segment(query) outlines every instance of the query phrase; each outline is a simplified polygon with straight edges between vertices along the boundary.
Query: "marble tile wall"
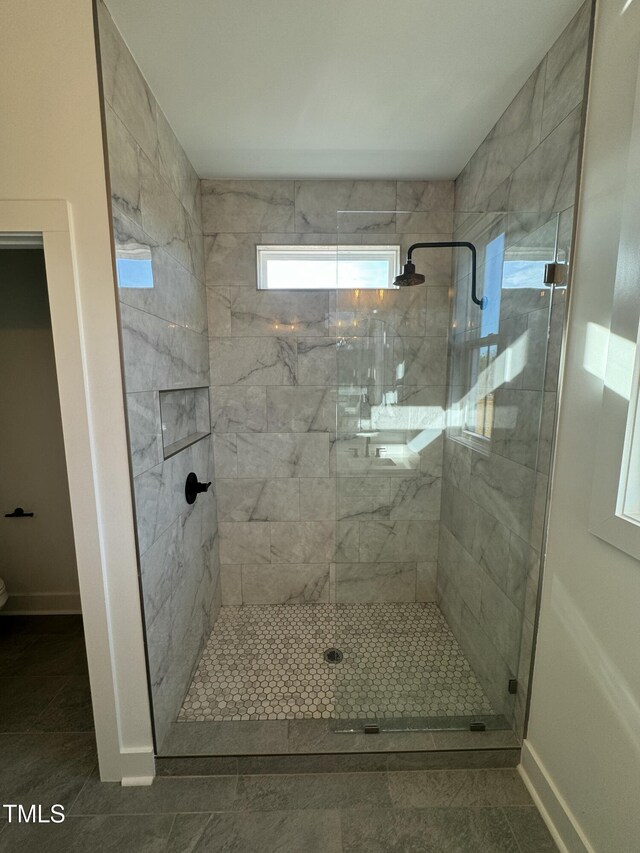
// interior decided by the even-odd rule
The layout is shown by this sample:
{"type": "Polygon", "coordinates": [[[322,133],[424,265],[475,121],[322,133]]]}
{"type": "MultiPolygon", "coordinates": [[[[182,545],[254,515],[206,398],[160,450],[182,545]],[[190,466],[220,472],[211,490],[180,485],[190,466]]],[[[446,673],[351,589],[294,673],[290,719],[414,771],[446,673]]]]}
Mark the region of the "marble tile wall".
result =
{"type": "Polygon", "coordinates": [[[434,600],[440,508],[451,253],[440,249],[422,253],[420,262],[428,276],[427,286],[407,291],[268,292],[256,290],[256,244],[400,244],[404,253],[412,241],[450,239],[453,225],[453,182],[335,181],[206,181],[201,182],[210,342],[211,420],[214,439],[223,604],[416,601],[434,600]]]}
{"type": "Polygon", "coordinates": [[[591,10],[591,1],[584,4],[480,146],[455,183],[455,236],[473,240],[479,248],[479,282],[491,265],[490,243],[503,234],[505,247],[498,322],[490,329],[469,299],[469,269],[464,259],[456,266],[449,357],[449,409],[454,421],[445,438],[437,592],[438,602],[495,707],[522,732],[527,695],[558,376],[566,290],[551,291],[542,284],[541,263],[555,259],[569,262],[591,10]],[[489,442],[468,442],[459,425],[459,415],[469,388],[469,353],[477,340],[496,345],[497,356],[490,383],[494,389],[492,438],[489,442]],[[518,678],[517,696],[507,694],[507,681],[518,678]]]}
{"type": "Polygon", "coordinates": [[[212,489],[189,508],[184,499],[184,483],[190,470],[206,481],[213,480],[213,454],[209,436],[163,460],[163,439],[174,447],[194,427],[197,432],[208,433],[208,415],[202,411],[202,392],[185,391],[199,386],[206,396],[209,380],[209,352],[199,180],[106,9],[98,2],[99,27],[124,364],[139,552],[155,727],[159,746],[177,714],[219,607],[220,594],[216,498],[212,489]],[[159,391],[176,391],[165,398],[161,417],[159,391]]]}

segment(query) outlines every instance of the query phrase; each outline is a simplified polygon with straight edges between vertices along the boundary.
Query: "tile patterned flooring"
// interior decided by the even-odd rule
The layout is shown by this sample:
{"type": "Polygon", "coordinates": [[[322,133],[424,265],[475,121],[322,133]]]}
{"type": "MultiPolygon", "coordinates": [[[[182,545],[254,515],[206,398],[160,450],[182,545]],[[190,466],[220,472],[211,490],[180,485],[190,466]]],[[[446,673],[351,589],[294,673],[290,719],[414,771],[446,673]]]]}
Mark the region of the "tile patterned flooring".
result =
{"type": "Polygon", "coordinates": [[[12,619],[14,631],[7,631],[7,617],[0,617],[0,698],[7,679],[24,680],[21,688],[14,686],[13,701],[0,702],[0,803],[41,804],[45,812],[54,802],[65,806],[66,820],[60,824],[8,823],[6,809],[0,809],[0,853],[187,853],[403,853],[417,851],[435,853],[556,853],[556,848],[515,769],[481,769],[330,773],[260,773],[241,773],[229,768],[225,775],[158,777],[151,787],[128,788],[98,780],[89,706],[71,679],[87,684],[82,631],[64,619],[41,621],[37,627],[12,619]],[[42,679],[48,690],[29,695],[36,679],[42,679]],[[47,678],[63,679],[49,686],[47,678]]]}
{"type": "Polygon", "coordinates": [[[178,717],[178,721],[227,721],[313,719],[429,718],[493,714],[491,706],[436,603],[386,603],[345,605],[328,604],[225,607],[221,610],[178,717]],[[338,647],[345,655],[340,663],[330,664],[323,659],[325,649],[338,647]]]}

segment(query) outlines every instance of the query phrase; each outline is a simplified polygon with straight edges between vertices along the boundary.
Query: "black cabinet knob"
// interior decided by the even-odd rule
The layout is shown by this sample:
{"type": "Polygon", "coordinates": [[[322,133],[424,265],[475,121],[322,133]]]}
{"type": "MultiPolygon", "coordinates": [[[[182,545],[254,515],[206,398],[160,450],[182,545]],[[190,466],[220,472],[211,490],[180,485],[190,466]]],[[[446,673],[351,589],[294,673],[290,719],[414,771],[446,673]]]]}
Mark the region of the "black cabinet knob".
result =
{"type": "Polygon", "coordinates": [[[187,477],[185,485],[185,497],[188,504],[192,504],[196,501],[198,494],[208,491],[209,487],[211,486],[211,482],[205,483],[199,482],[195,473],[191,472],[187,477]]]}

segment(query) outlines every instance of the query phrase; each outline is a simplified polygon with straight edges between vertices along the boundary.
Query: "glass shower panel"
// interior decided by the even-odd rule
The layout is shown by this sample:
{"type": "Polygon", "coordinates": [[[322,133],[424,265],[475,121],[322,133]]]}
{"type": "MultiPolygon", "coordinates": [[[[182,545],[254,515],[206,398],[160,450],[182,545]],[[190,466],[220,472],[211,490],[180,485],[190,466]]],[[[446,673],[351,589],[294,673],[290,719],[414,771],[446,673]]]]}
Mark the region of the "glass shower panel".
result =
{"type": "Polygon", "coordinates": [[[487,298],[483,311],[471,301],[472,254],[468,247],[416,248],[413,258],[417,272],[426,275],[426,284],[403,288],[366,286],[336,290],[332,312],[337,344],[337,415],[335,447],[337,548],[330,593],[336,605],[336,647],[343,655],[334,668],[334,729],[353,732],[374,724],[382,730],[496,728],[511,727],[514,680],[517,673],[527,568],[536,558],[532,535],[551,290],[544,285],[544,268],[556,255],[557,215],[493,212],[471,213],[362,211],[338,213],[338,269],[350,244],[399,246],[402,264],[410,245],[421,242],[468,241],[476,247],[478,292],[487,298]]]}

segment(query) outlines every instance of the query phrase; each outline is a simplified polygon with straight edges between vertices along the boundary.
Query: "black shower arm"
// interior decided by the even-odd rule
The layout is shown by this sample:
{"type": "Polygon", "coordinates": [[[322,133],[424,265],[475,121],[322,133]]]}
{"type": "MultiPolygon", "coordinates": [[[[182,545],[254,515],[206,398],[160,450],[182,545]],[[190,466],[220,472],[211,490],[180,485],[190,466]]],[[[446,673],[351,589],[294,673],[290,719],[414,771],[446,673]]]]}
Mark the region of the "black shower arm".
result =
{"type": "Polygon", "coordinates": [[[415,249],[428,248],[468,248],[472,256],[471,293],[472,301],[483,310],[486,306],[488,301],[486,297],[478,298],[477,293],[477,282],[476,278],[477,256],[476,248],[473,243],[465,241],[442,241],[440,242],[419,242],[411,245],[408,250],[407,255],[407,262],[411,262],[412,258],[412,254],[415,249]]]}

